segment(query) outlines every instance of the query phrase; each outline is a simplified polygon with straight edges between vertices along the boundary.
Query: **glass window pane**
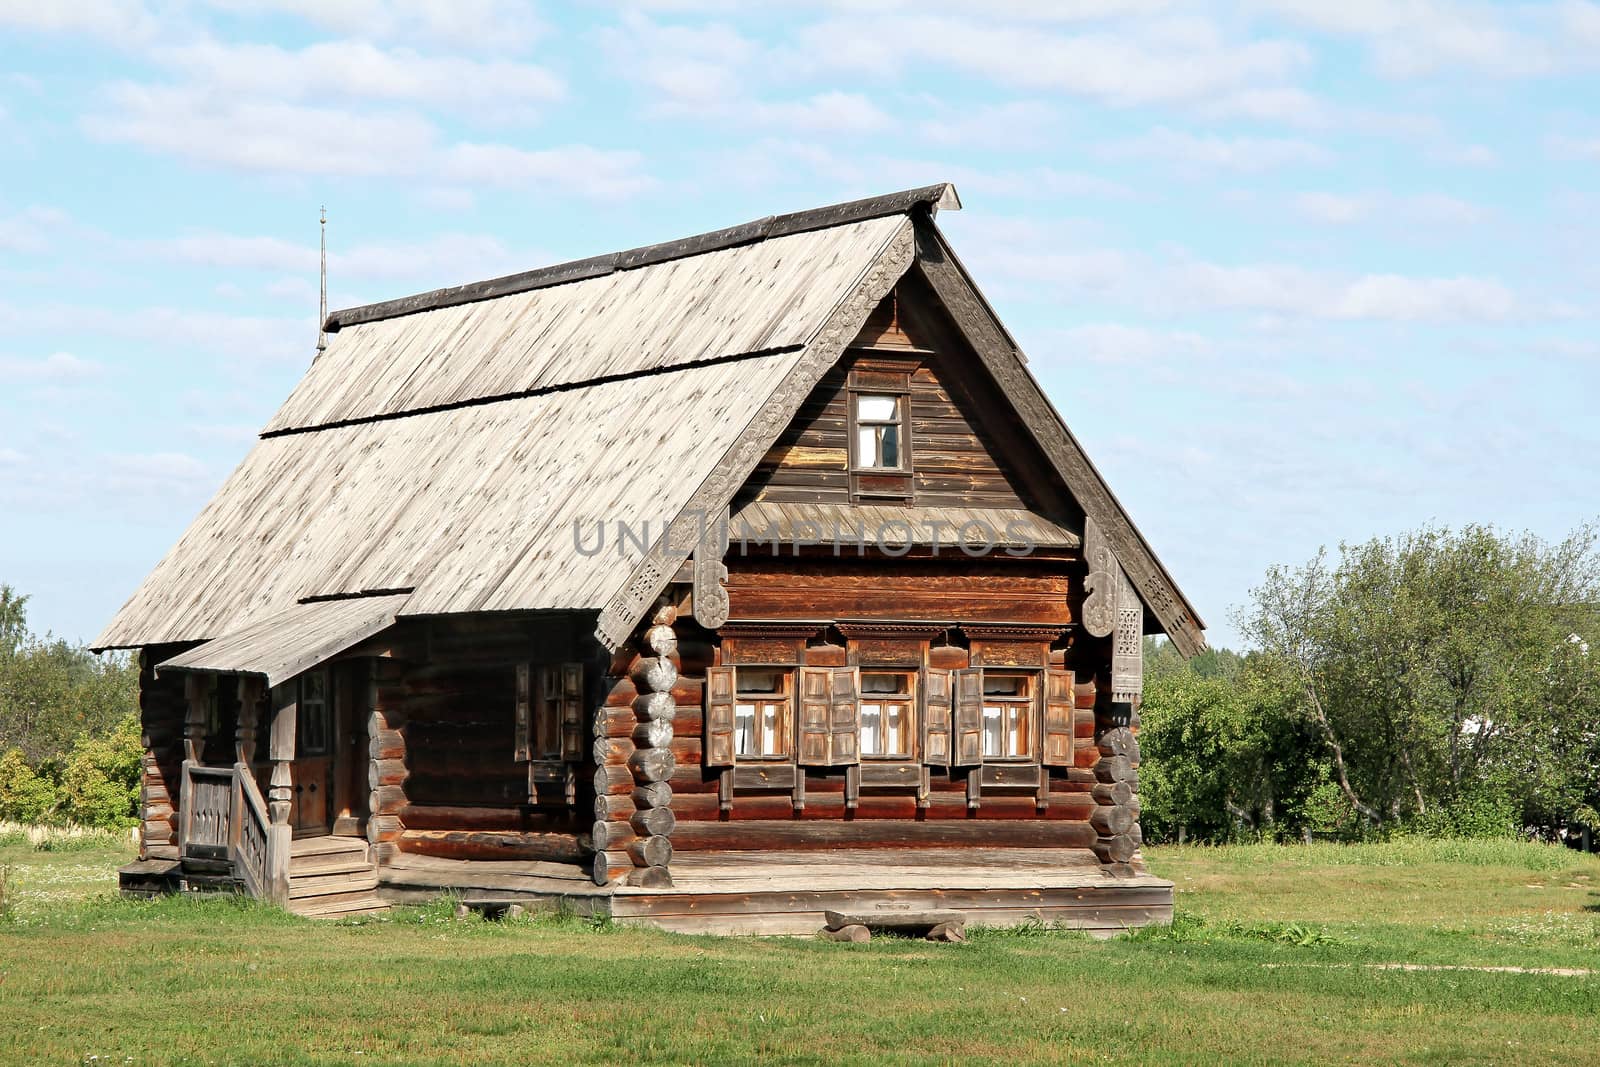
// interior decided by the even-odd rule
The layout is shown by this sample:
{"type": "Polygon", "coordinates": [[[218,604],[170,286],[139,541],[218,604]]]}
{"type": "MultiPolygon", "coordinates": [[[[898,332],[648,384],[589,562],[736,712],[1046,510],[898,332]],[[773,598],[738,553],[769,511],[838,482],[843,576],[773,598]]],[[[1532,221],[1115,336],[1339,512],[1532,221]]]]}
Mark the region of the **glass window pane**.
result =
{"type": "Polygon", "coordinates": [[[882,723],[883,713],[883,705],[874,703],[863,703],[861,707],[861,734],[860,749],[863,754],[878,755],[883,753],[882,723]]]}
{"type": "Polygon", "coordinates": [[[908,743],[907,728],[909,717],[909,708],[905,705],[891,705],[888,710],[886,734],[885,754],[900,755],[908,755],[910,750],[908,743]]]}
{"type": "Polygon", "coordinates": [[[751,693],[782,693],[783,672],[775,670],[747,670],[740,667],[737,677],[739,691],[751,693]]]}
{"type": "Polygon", "coordinates": [[[1003,734],[1004,730],[1003,726],[1002,709],[998,706],[984,706],[983,711],[982,756],[1001,756],[1005,753],[1003,734]]]}
{"type": "Polygon", "coordinates": [[[877,452],[876,447],[877,429],[871,425],[857,428],[857,450],[855,459],[857,467],[872,467],[877,465],[877,452]]]}
{"type": "Polygon", "coordinates": [[[774,704],[767,704],[763,706],[762,755],[777,755],[782,753],[780,707],[774,704]]]}
{"type": "Polygon", "coordinates": [[[898,444],[899,430],[897,426],[880,427],[882,466],[889,468],[898,468],[900,464],[899,446],[898,444]]]}
{"type": "Polygon", "coordinates": [[[885,673],[873,673],[861,675],[861,692],[866,693],[907,693],[908,678],[905,674],[885,673]]]}
{"type": "Polygon", "coordinates": [[[1028,732],[1029,720],[1026,707],[1015,707],[1010,709],[1011,727],[1009,732],[1011,743],[1009,754],[1013,756],[1026,756],[1030,749],[1028,732]]]}
{"type": "Polygon", "coordinates": [[[1026,696],[1025,679],[1020,676],[1015,676],[985,674],[983,679],[985,695],[1006,696],[1014,696],[1019,697],[1026,696]]]}
{"type": "Polygon", "coordinates": [[[859,421],[894,421],[897,417],[897,398],[893,396],[883,396],[862,394],[857,396],[857,417],[859,421]]]}
{"type": "Polygon", "coordinates": [[[755,706],[751,704],[737,704],[736,709],[735,725],[736,755],[756,755],[755,721],[755,706]]]}

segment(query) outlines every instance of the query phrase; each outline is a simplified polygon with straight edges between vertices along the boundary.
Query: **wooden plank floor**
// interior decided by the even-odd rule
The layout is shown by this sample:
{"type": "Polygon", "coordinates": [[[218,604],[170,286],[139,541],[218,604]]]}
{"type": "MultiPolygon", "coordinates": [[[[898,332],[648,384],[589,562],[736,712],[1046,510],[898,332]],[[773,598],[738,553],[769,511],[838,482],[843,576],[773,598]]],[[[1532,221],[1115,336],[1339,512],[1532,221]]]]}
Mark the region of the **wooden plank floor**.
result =
{"type": "Polygon", "coordinates": [[[519,899],[564,905],[583,914],[608,913],[616,919],[684,932],[732,934],[809,934],[821,927],[826,909],[891,913],[944,907],[964,912],[973,925],[1009,925],[1034,920],[1108,935],[1136,925],[1171,921],[1172,883],[1148,875],[1110,878],[1087,850],[1053,849],[929,850],[843,849],[834,851],[681,853],[672,861],[673,888],[596,887],[579,864],[452,860],[403,854],[383,869],[383,896],[396,900],[421,900],[449,890],[468,899],[519,899]]]}

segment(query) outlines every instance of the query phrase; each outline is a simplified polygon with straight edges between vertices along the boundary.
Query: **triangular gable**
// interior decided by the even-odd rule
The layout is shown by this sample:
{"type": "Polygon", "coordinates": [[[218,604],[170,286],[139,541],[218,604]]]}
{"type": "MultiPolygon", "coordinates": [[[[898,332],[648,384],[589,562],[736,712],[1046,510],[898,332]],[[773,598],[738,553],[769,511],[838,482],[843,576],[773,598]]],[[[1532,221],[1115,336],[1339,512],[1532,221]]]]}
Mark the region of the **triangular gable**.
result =
{"type": "Polygon", "coordinates": [[[929,218],[920,215],[891,246],[849,299],[843,302],[800,362],[780,384],[752,422],[602,613],[595,633],[610,648],[620,644],[694,551],[700,529],[724,513],[765,454],[787,429],[803,403],[857,335],[881,301],[907,271],[915,265],[1029,434],[1088,518],[1099,526],[1148,610],[1184,656],[1204,650],[1203,624],[1024,364],[1025,359],[929,218]]]}

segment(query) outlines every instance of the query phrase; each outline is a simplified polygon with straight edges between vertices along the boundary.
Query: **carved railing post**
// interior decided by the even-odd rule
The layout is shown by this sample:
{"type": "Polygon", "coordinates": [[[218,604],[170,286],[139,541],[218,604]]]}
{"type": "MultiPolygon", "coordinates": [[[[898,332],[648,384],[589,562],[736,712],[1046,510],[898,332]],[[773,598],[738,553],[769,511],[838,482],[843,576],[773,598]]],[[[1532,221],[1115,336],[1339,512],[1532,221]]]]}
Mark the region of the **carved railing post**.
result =
{"type": "Polygon", "coordinates": [[[291,810],[293,793],[293,778],[292,769],[296,743],[297,703],[293,698],[282,702],[273,701],[269,739],[269,758],[272,762],[268,804],[271,823],[268,834],[266,882],[268,899],[286,906],[289,899],[289,870],[292,842],[291,810]]]}

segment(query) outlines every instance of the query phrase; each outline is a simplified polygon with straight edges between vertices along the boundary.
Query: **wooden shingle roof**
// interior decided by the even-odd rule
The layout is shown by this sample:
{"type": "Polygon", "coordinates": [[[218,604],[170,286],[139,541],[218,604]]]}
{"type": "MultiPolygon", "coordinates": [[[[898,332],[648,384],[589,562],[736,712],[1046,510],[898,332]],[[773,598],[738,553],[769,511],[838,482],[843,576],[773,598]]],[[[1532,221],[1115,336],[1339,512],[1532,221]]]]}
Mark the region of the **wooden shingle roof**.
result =
{"type": "MultiPolygon", "coordinates": [[[[692,551],[705,517],[720,514],[877,306],[909,270],[921,271],[1084,512],[1103,530],[1151,614],[1185,655],[1204,647],[1202,623],[1031,376],[1022,355],[931,222],[937,209],[960,206],[952,187],[938,185],[764,220],[727,230],[336,313],[329,318],[330,341],[240,466],[94,642],[100,648],[213,640],[245,631],[300,604],[385,593],[397,597],[396,616],[547,610],[593,612],[597,636],[611,648],[623,641],[692,551]],[[590,547],[602,522],[609,534],[601,551],[579,551],[575,533],[590,547]],[[613,536],[620,523],[643,535],[649,549],[613,536]]],[[[1055,530],[1054,540],[1075,543],[1080,531],[1055,530]]]]}

